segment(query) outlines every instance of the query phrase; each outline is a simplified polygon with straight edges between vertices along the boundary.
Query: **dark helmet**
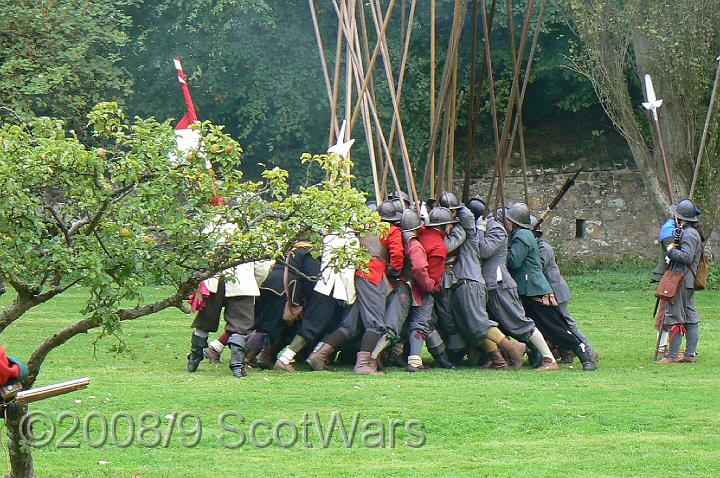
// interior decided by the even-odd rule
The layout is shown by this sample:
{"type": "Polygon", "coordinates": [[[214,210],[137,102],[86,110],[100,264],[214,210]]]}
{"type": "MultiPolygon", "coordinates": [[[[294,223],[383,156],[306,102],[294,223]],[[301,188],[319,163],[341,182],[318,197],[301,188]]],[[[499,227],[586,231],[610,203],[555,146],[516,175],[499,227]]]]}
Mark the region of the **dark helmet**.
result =
{"type": "Polygon", "coordinates": [[[479,198],[475,197],[468,200],[467,207],[472,211],[474,215],[476,220],[480,218],[480,217],[484,217],[487,211],[487,207],[484,201],[479,198]]]}
{"type": "Polygon", "coordinates": [[[674,215],[682,220],[690,222],[697,222],[701,213],[700,209],[696,205],[691,199],[683,199],[676,204],[671,207],[671,210],[674,215]]]}
{"type": "Polygon", "coordinates": [[[440,206],[444,207],[450,210],[456,210],[462,208],[463,206],[462,204],[454,193],[446,191],[442,191],[439,196],[439,202],[440,206]]]}
{"type": "Polygon", "coordinates": [[[453,216],[452,212],[447,208],[441,206],[433,209],[429,214],[428,226],[439,226],[448,224],[452,224],[458,222],[453,216]]]}
{"type": "Polygon", "coordinates": [[[402,198],[407,204],[410,200],[410,198],[407,192],[401,191],[396,190],[392,192],[387,196],[391,199],[398,199],[402,198]]]}
{"type": "Polygon", "coordinates": [[[526,229],[531,229],[530,220],[530,213],[529,209],[526,204],[522,203],[516,203],[511,205],[507,212],[507,219],[520,227],[526,229]]]}
{"type": "Polygon", "coordinates": [[[437,200],[434,198],[429,198],[425,201],[426,207],[428,211],[434,208],[437,204],[437,200]]]}
{"type": "Polygon", "coordinates": [[[369,200],[366,202],[366,206],[372,211],[376,211],[378,209],[377,204],[375,200],[369,200]]]}
{"type": "Polygon", "coordinates": [[[408,202],[405,202],[405,207],[403,207],[403,202],[399,199],[394,199],[393,198],[392,203],[396,211],[401,214],[408,206],[408,202]]]}
{"type": "Polygon", "coordinates": [[[400,222],[401,227],[404,232],[412,231],[418,229],[423,226],[423,221],[415,210],[410,209],[406,209],[402,212],[402,216],[400,222]]]}
{"type": "Polygon", "coordinates": [[[402,215],[397,211],[395,206],[392,200],[383,201],[377,209],[377,211],[383,221],[390,222],[395,222],[400,221],[402,215]]]}

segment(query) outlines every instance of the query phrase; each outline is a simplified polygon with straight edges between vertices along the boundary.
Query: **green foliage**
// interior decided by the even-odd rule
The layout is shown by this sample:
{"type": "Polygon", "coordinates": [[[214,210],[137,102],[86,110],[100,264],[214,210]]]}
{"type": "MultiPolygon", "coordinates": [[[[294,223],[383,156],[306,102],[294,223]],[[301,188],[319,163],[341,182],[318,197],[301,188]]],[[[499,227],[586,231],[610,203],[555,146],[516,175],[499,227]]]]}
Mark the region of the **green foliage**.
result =
{"type": "MultiPolygon", "coordinates": [[[[326,174],[326,179],[288,194],[288,173],[277,168],[265,171],[263,181],[244,181],[241,169],[241,146],[219,127],[207,121],[193,125],[201,137],[198,149],[178,151],[171,123],[136,117],[130,122],[116,103],[101,103],[88,115],[95,148],[84,144],[58,120],[41,118],[27,124],[3,124],[0,132],[0,270],[23,298],[60,293],[75,283],[89,288],[92,294],[83,312],[97,318],[111,333],[118,322],[117,312],[122,302],[144,303],[139,287],[149,282],[171,284],[180,291],[235,264],[257,260],[284,258],[294,243],[301,239],[312,241],[321,252],[323,235],[329,232],[350,230],[360,234],[378,230],[379,218],[365,207],[365,196],[350,185],[349,162],[332,155],[306,156],[303,161],[318,165],[326,174]],[[218,193],[223,195],[228,206],[209,205],[218,193]],[[208,159],[219,172],[217,176],[205,166],[208,159]]],[[[362,252],[344,251],[330,267],[352,263],[362,268],[369,258],[362,252]]]]}
{"type": "Polygon", "coordinates": [[[66,0],[41,2],[21,0],[0,3],[0,106],[10,107],[25,115],[45,115],[66,119],[73,128],[80,128],[83,117],[92,106],[104,98],[123,98],[132,92],[132,80],[119,64],[123,58],[122,50],[128,46],[130,39],[128,32],[133,19],[126,13],[129,6],[136,4],[138,0],[96,1],[81,2],[66,0]]]}

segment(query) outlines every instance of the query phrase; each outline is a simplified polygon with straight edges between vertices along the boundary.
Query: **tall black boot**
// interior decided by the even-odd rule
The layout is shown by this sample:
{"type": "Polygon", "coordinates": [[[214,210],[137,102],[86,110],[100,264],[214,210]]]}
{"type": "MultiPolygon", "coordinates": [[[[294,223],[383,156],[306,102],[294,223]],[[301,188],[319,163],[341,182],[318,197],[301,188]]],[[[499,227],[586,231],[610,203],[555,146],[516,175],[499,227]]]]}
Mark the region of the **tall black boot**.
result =
{"type": "Polygon", "coordinates": [[[446,352],[446,345],[437,330],[433,330],[430,334],[428,334],[425,340],[426,346],[438,365],[442,368],[447,369],[454,369],[455,367],[453,363],[449,359],[446,352]]]}
{"type": "Polygon", "coordinates": [[[455,369],[455,365],[450,361],[444,347],[439,347],[430,349],[428,349],[437,364],[442,368],[447,369],[455,369]]]}
{"type": "Polygon", "coordinates": [[[241,378],[248,376],[247,368],[245,363],[246,345],[246,341],[244,337],[238,334],[233,334],[230,338],[228,344],[231,353],[229,367],[234,377],[241,378]]]}
{"type": "Polygon", "coordinates": [[[193,333],[191,340],[191,347],[190,352],[188,355],[187,371],[192,373],[196,371],[204,357],[203,353],[203,349],[208,347],[208,341],[207,337],[201,337],[193,333]]]}
{"type": "Polygon", "coordinates": [[[597,365],[590,354],[586,352],[583,344],[581,344],[574,350],[573,350],[575,354],[579,359],[582,363],[584,371],[593,371],[597,369],[597,365]]]}

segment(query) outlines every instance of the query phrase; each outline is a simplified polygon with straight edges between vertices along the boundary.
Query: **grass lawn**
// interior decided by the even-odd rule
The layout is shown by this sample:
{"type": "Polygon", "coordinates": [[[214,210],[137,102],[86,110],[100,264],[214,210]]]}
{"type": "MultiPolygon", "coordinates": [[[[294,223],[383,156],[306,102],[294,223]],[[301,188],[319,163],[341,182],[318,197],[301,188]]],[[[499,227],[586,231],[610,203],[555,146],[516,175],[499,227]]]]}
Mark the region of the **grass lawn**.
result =
{"type": "MultiPolygon", "coordinates": [[[[37,385],[86,376],[92,377],[89,389],[33,404],[31,410],[44,411],[56,420],[62,411],[73,411],[81,420],[80,427],[69,439],[80,447],[59,449],[60,435],[71,430],[69,417],[57,426],[58,433],[51,444],[34,452],[38,477],[130,477],[335,476],[472,476],[599,477],[720,476],[720,324],[720,294],[711,290],[696,295],[702,318],[699,363],[656,366],[650,362],[655,335],[651,327],[652,289],[639,274],[595,273],[569,278],[574,295],[570,308],[602,358],[599,371],[585,374],[580,367],[563,366],[560,372],[457,370],[436,370],[412,375],[395,368],[383,376],[357,377],[346,368],[332,372],[285,374],[253,370],[246,380],[233,379],[227,367],[227,351],[220,367],[203,363],[197,374],[185,372],[191,318],[171,310],[124,325],[122,337],[130,351],[120,354],[114,352],[115,339],[102,340],[93,358],[94,333],[76,338],[50,355],[37,385]],[[92,449],[82,435],[82,420],[96,410],[111,420],[114,413],[127,412],[137,424],[143,412],[154,412],[162,418],[161,435],[166,441],[170,413],[195,412],[202,419],[203,435],[196,447],[186,448],[180,443],[189,440],[176,425],[167,447],[146,448],[136,441],[126,449],[110,444],[92,449]],[[355,411],[360,413],[360,427],[352,447],[346,448],[337,433],[325,448],[312,424],[309,431],[310,449],[300,439],[296,446],[257,448],[249,443],[250,422],[262,418],[274,424],[285,418],[300,426],[304,414],[318,413],[325,429],[333,411],[340,411],[349,429],[355,411]],[[217,437],[237,442],[239,435],[221,429],[217,419],[228,410],[244,415],[245,423],[229,420],[248,436],[240,449],[224,448],[217,437]],[[417,419],[423,423],[424,446],[415,449],[405,443],[419,441],[401,426],[395,431],[395,447],[389,445],[391,421],[417,419]],[[379,431],[375,419],[384,424],[385,448],[362,447],[362,433],[379,431]]],[[[3,334],[0,340],[16,355],[27,358],[41,339],[76,318],[83,301],[83,290],[77,289],[33,311],[3,334]]],[[[92,419],[90,441],[102,436],[98,420],[92,419]]],[[[127,420],[118,420],[118,440],[127,438],[127,420]]],[[[283,426],[279,438],[290,441],[290,427],[283,426]]],[[[257,435],[262,440],[272,435],[262,425],[257,435]]],[[[162,291],[148,288],[148,298],[162,291]]],[[[377,444],[377,435],[364,437],[377,444]]]]}

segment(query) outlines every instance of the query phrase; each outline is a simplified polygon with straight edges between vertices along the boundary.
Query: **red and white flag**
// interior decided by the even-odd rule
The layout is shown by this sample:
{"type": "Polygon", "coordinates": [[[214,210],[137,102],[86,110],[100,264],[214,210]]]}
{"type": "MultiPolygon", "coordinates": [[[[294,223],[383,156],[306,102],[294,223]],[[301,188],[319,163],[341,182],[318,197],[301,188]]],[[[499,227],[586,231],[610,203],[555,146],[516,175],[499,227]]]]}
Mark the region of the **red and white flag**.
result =
{"type": "Polygon", "coordinates": [[[186,109],[186,114],[181,119],[175,127],[175,129],[185,129],[193,123],[199,120],[198,119],[192,99],[186,77],[182,68],[179,55],[174,58],[174,64],[177,71],[177,77],[183,93],[186,109]]]}
{"type": "Polygon", "coordinates": [[[199,144],[199,132],[188,127],[198,120],[196,112],[189,89],[187,79],[182,68],[179,55],[174,58],[174,64],[177,71],[177,77],[183,93],[186,109],[186,113],[180,120],[175,127],[178,149],[182,152],[198,148],[199,144]]]}
{"type": "MultiPolygon", "coordinates": [[[[179,55],[174,58],[174,64],[177,71],[177,77],[180,84],[183,95],[186,108],[186,113],[180,120],[175,127],[177,145],[180,152],[184,154],[185,152],[193,149],[198,150],[200,145],[200,134],[198,130],[191,129],[190,126],[199,120],[193,103],[188,84],[187,79],[182,68],[179,55]]],[[[211,203],[216,206],[220,206],[224,205],[223,195],[219,192],[213,195],[211,203]]],[[[213,170],[212,164],[206,158],[206,165],[209,170],[213,170]]],[[[219,183],[216,184],[217,189],[220,189],[219,183]]],[[[200,151],[200,156],[204,156],[200,151]]]]}

